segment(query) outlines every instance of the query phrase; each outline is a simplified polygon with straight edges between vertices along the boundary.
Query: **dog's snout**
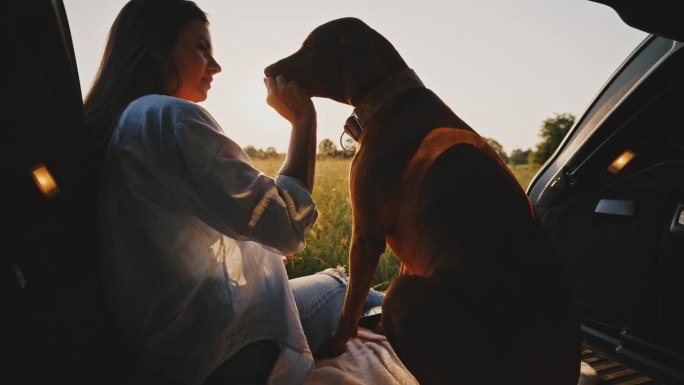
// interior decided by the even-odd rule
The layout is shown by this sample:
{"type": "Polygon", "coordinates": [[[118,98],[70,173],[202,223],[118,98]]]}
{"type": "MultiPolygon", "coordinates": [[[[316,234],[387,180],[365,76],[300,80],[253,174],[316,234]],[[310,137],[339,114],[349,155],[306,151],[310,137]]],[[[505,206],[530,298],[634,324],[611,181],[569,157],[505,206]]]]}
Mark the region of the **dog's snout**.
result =
{"type": "Polygon", "coordinates": [[[280,60],[276,62],[267,66],[264,70],[264,75],[267,77],[275,77],[279,75],[285,75],[282,63],[282,60],[280,60]]]}
{"type": "Polygon", "coordinates": [[[273,77],[276,75],[274,69],[274,64],[267,66],[264,70],[264,75],[267,77],[273,77]]]}

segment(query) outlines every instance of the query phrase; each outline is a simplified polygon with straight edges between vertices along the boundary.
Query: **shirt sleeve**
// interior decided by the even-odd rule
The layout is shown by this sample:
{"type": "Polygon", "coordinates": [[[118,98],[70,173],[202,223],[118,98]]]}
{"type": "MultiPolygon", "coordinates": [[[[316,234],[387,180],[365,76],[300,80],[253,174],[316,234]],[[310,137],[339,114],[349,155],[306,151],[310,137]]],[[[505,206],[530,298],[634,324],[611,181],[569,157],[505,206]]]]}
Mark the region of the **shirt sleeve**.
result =
{"type": "Polygon", "coordinates": [[[173,130],[180,154],[185,165],[190,179],[185,187],[172,189],[173,199],[177,205],[194,213],[201,219],[219,231],[235,239],[255,241],[278,253],[289,254],[302,250],[305,246],[304,235],[314,224],[318,215],[313,199],[302,183],[295,178],[287,176],[278,176],[274,179],[261,173],[253,167],[249,158],[237,143],[225,136],[218,125],[208,113],[199,106],[188,104],[175,111],[173,130]]]}

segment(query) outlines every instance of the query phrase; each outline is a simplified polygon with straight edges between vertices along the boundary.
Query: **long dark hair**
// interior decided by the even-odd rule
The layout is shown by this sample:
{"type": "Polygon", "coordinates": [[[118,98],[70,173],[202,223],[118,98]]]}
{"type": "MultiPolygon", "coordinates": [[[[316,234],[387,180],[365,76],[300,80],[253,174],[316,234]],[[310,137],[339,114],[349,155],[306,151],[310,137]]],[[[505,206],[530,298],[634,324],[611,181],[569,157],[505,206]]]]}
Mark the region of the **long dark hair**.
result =
{"type": "Polygon", "coordinates": [[[131,0],[122,9],[111,27],[100,67],[90,90],[85,99],[84,105],[86,121],[95,142],[95,153],[101,156],[108,142],[118,116],[130,102],[145,94],[170,94],[167,85],[168,76],[178,76],[177,71],[168,57],[168,52],[177,39],[180,31],[189,21],[198,20],[208,23],[206,15],[192,0],[131,0]]]}

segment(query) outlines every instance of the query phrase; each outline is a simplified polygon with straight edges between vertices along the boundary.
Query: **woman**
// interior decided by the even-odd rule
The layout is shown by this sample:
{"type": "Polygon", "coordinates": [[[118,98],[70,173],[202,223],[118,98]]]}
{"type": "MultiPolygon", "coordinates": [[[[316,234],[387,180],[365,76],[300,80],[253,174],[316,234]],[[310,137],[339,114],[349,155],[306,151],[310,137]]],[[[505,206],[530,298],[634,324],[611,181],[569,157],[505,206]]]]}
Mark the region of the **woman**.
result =
{"type": "MultiPolygon", "coordinates": [[[[268,103],[292,124],[289,151],[275,180],[258,172],[238,145],[224,135],[220,127],[205,110],[194,103],[205,100],[214,76],[222,70],[213,57],[207,17],[193,2],[185,0],[133,0],[125,5],[111,28],[100,70],[85,101],[86,117],[95,134],[103,161],[99,200],[100,263],[106,292],[115,325],[125,344],[143,367],[170,381],[189,384],[264,382],[283,384],[301,384],[313,367],[312,354],[333,331],[340,314],[346,288],[346,277],[336,269],[288,281],[282,258],[304,248],[304,234],[316,222],[317,212],[310,193],[313,186],[316,139],[316,114],[311,100],[299,86],[280,77],[265,79],[268,103]]],[[[375,294],[368,306],[377,306],[383,297],[375,294]]]]}

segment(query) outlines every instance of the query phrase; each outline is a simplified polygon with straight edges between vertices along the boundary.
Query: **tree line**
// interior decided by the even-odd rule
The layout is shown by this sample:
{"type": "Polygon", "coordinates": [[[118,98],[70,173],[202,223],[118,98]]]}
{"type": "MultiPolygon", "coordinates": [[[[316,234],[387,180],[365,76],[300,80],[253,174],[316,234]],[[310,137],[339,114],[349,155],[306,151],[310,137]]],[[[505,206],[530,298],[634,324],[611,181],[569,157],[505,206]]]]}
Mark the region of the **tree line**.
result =
{"type": "MultiPolygon", "coordinates": [[[[539,133],[541,140],[534,149],[529,148],[525,150],[519,149],[513,149],[510,154],[506,152],[501,144],[492,138],[485,138],[492,147],[506,163],[511,165],[528,164],[543,164],[551,156],[575,122],[575,115],[568,113],[557,113],[543,121],[539,133]]],[[[340,143],[340,149],[331,139],[324,139],[319,143],[317,157],[322,158],[334,158],[347,159],[353,157],[356,151],[356,142],[349,138],[340,143]]],[[[243,149],[251,159],[266,159],[281,156],[274,147],[268,147],[264,150],[250,145],[243,149]]]]}
{"type": "Polygon", "coordinates": [[[486,138],[489,143],[492,147],[506,163],[511,165],[528,164],[542,164],[548,160],[560,144],[567,133],[575,122],[575,115],[568,113],[557,113],[543,121],[539,134],[541,140],[534,149],[529,148],[525,150],[519,149],[513,149],[509,154],[504,151],[502,145],[492,138],[486,138]]]}

